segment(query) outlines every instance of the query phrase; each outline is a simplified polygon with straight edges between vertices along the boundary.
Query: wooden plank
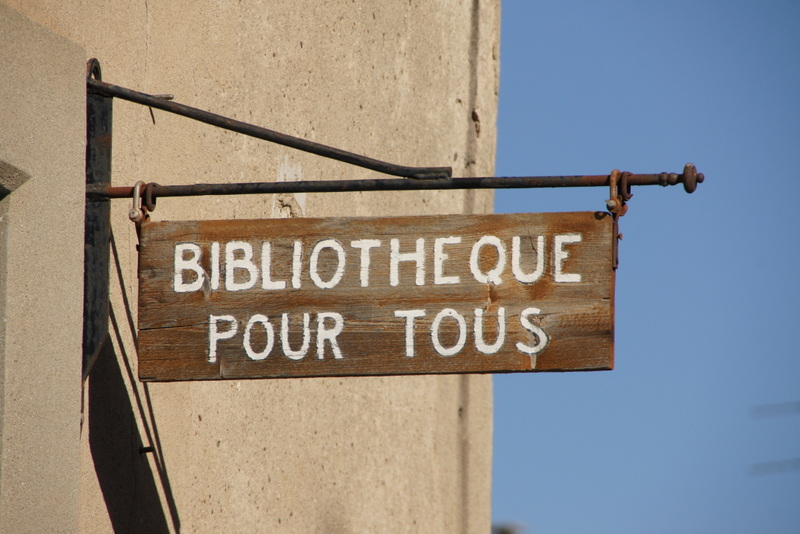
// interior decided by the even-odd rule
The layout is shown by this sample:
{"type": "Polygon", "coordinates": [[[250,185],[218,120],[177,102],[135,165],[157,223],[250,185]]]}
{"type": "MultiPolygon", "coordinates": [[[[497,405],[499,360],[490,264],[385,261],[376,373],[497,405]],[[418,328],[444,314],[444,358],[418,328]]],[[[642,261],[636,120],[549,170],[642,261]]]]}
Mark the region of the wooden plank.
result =
{"type": "Polygon", "coordinates": [[[139,293],[139,373],[141,380],[173,380],[535,371],[597,370],[613,368],[614,272],[611,267],[612,224],[610,215],[598,212],[575,213],[408,217],[151,222],[143,225],[140,238],[139,293]]]}

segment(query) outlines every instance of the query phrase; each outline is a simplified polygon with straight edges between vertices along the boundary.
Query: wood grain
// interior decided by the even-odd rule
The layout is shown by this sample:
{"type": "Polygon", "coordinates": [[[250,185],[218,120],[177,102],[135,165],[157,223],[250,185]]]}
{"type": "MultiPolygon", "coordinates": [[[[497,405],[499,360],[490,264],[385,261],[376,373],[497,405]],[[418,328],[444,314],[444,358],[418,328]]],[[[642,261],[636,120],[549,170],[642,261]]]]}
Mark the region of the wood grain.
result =
{"type": "MultiPolygon", "coordinates": [[[[572,213],[409,217],[147,222],[141,228],[139,267],[139,376],[147,381],[412,374],[592,370],[613,368],[614,272],[611,267],[612,225],[610,215],[598,212],[572,213]],[[201,265],[205,284],[198,291],[175,292],[175,252],[177,243],[188,243],[202,251],[196,264],[201,265]],[[544,241],[544,272],[536,282],[521,283],[512,271],[513,236],[519,236],[519,267],[526,274],[536,268],[539,235],[544,241]],[[483,310],[483,345],[493,345],[497,339],[500,309],[505,309],[505,341],[496,353],[486,354],[476,348],[475,310],[483,310]],[[397,285],[392,285],[391,240],[396,238],[400,254],[414,253],[419,238],[423,239],[422,284],[417,286],[417,261],[396,261],[397,285]],[[303,343],[303,314],[308,314],[310,327],[307,355],[294,359],[283,352],[282,315],[288,314],[288,349],[297,351],[303,343]],[[226,248],[230,242],[247,242],[253,249],[252,265],[258,276],[243,268],[244,252],[231,244],[235,268],[226,278],[226,248]],[[235,327],[236,335],[216,341],[216,357],[210,362],[210,317],[233,316],[234,322],[217,320],[217,329],[223,333],[235,327]],[[268,344],[267,328],[272,328],[272,350],[260,360],[249,357],[244,349],[248,321],[257,314],[266,317],[269,327],[256,320],[249,330],[249,348],[259,354],[268,344]],[[397,310],[423,310],[425,315],[414,320],[413,357],[408,356],[407,318],[395,315],[397,310]],[[262,242],[271,244],[270,280],[284,289],[263,289],[262,242]],[[534,356],[517,349],[517,343],[534,348],[542,339],[523,325],[525,319],[545,333],[548,345],[534,356]],[[456,350],[463,334],[463,347],[451,356],[436,350],[431,326],[441,310],[451,310],[463,318],[463,329],[451,311],[442,316],[434,335],[445,352],[456,350]],[[357,240],[378,240],[380,244],[369,249],[368,287],[362,287],[364,244],[352,246],[357,240]],[[319,316],[324,313],[341,315],[341,332],[333,336],[336,320],[322,315],[323,351],[318,358],[319,316]],[[219,288],[213,289],[212,243],[219,243],[219,288]],[[580,275],[580,282],[557,282],[556,264],[564,275],[580,275]],[[580,234],[580,242],[557,243],[556,236],[580,234]],[[500,283],[477,279],[496,268],[500,283]],[[229,282],[253,288],[227,291],[229,282]],[[436,238],[441,253],[437,277],[436,238]],[[503,247],[505,266],[499,265],[501,255],[496,243],[503,247]],[[541,310],[538,314],[519,315],[530,308],[541,310]],[[490,236],[484,246],[474,246],[483,236],[490,236]],[[334,357],[334,342],[342,356],[334,357]],[[312,269],[311,253],[318,248],[312,269]],[[565,251],[560,260],[555,250],[565,251]]],[[[189,285],[198,277],[190,268],[179,272],[181,282],[189,285]]],[[[192,253],[184,253],[181,266],[192,264],[192,253]]]]}

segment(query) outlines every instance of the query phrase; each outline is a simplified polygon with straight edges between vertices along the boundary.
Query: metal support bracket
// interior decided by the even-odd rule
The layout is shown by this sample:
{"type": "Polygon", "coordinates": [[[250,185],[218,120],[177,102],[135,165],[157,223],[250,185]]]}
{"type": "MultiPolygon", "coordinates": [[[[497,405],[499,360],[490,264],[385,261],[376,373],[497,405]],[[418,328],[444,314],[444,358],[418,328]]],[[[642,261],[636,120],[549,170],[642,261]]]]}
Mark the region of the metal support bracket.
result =
{"type": "MultiPolygon", "coordinates": [[[[85,203],[84,294],[83,360],[82,369],[83,380],[87,377],[91,368],[108,336],[109,310],[109,262],[111,229],[110,224],[110,203],[108,199],[87,196],[85,203]]],[[[100,94],[87,91],[87,102],[86,187],[109,187],[111,180],[112,116],[113,98],[100,94]]],[[[100,80],[101,76],[100,65],[95,59],[87,63],[87,78],[100,80]]]]}
{"type": "MultiPolygon", "coordinates": [[[[393,164],[304,139],[296,137],[175,102],[170,101],[173,95],[152,95],[107,83],[96,77],[88,77],[86,89],[106,96],[119,98],[147,106],[166,111],[221,128],[332,159],[391,175],[420,180],[433,180],[451,177],[452,167],[415,167],[393,164]]],[[[95,58],[89,61],[94,63],[100,65],[95,58]]]]}
{"type": "MultiPolygon", "coordinates": [[[[616,270],[619,264],[619,241],[623,239],[623,235],[619,230],[619,218],[625,215],[628,210],[627,202],[632,198],[631,185],[640,185],[640,175],[634,175],[628,172],[621,172],[615,168],[608,177],[608,183],[610,190],[610,196],[605,205],[613,218],[613,231],[614,235],[612,257],[612,267],[616,270]]],[[[657,175],[650,175],[655,178],[655,183],[664,187],[682,183],[686,192],[692,194],[696,189],[698,184],[704,182],[704,174],[698,173],[694,164],[686,163],[682,174],[663,172],[657,175]]]]}
{"type": "Polygon", "coordinates": [[[632,185],[657,185],[668,186],[682,183],[687,193],[692,193],[705,177],[691,164],[686,164],[683,173],[635,174],[615,170],[609,175],[494,177],[453,178],[451,167],[412,167],[392,164],[263,128],[171,101],[172,95],[150,95],[103,82],[98,59],[91,59],[87,64],[87,119],[84,290],[83,379],[87,377],[108,336],[109,310],[110,198],[133,198],[133,205],[129,213],[138,228],[155,208],[157,197],[177,197],[211,195],[431,190],[587,187],[608,186],[611,193],[606,205],[613,218],[613,239],[612,266],[615,270],[618,265],[619,218],[626,213],[632,185]],[[288,182],[267,182],[171,185],[138,182],[135,186],[111,187],[112,105],[115,97],[180,115],[218,127],[401,178],[288,182]]]}

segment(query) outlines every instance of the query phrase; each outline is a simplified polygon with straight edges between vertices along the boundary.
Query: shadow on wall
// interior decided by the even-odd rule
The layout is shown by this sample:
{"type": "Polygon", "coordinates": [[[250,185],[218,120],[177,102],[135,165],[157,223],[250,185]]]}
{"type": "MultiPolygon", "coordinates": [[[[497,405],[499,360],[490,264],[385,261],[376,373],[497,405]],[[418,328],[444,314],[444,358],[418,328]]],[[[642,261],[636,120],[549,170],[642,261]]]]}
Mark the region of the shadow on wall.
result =
{"type": "MultiPolygon", "coordinates": [[[[144,393],[147,409],[139,392],[124,348],[118,360],[111,342],[107,339],[88,378],[88,440],[97,478],[105,501],[114,532],[170,533],[170,523],[174,532],[180,532],[180,522],[163,462],[157,430],[150,405],[149,392],[145,384],[144,393]],[[169,518],[165,512],[159,492],[160,484],[169,512],[169,518]],[[137,424],[137,415],[146,434],[146,446],[137,424]],[[154,455],[155,474],[148,458],[149,453],[154,455]],[[133,397],[129,396],[126,381],[132,385],[133,397]],[[120,360],[125,364],[125,370],[120,367],[120,360]],[[132,397],[136,404],[134,409],[132,397]]],[[[119,324],[112,308],[110,320],[111,334],[117,337],[117,346],[122,347],[119,324]]],[[[122,280],[115,243],[112,237],[112,248],[120,284],[122,280]]],[[[129,304],[124,296],[124,301],[129,328],[134,327],[129,304]]]]}
{"type": "Polygon", "coordinates": [[[89,442],[96,473],[113,527],[114,532],[169,532],[167,521],[159,498],[154,477],[145,454],[139,453],[142,444],[120,368],[110,343],[106,343],[90,375],[89,382],[88,402],[89,442]]]}
{"type": "Polygon", "coordinates": [[[24,183],[31,178],[29,174],[1,160],[0,161],[0,201],[24,183]]]}

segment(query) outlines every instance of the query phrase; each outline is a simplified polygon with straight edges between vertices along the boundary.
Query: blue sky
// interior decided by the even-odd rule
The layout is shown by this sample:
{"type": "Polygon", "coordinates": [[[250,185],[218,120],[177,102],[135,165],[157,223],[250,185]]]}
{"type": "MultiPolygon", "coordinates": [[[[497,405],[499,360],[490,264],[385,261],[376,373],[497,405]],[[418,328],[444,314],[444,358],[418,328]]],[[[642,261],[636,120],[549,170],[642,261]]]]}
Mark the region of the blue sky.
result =
{"type": "MultiPolygon", "coordinates": [[[[800,385],[799,314],[800,205],[800,1],[503,1],[501,80],[497,175],[605,174],[615,168],[636,173],[678,172],[691,161],[708,177],[691,196],[680,188],[638,187],[623,219],[616,299],[616,369],[610,372],[495,375],[493,520],[524,525],[527,533],[708,533],[800,533],[800,385]]],[[[599,189],[500,191],[495,195],[497,213],[603,210],[607,190],[599,189]]]]}

